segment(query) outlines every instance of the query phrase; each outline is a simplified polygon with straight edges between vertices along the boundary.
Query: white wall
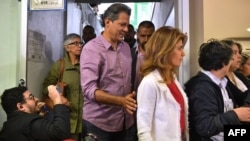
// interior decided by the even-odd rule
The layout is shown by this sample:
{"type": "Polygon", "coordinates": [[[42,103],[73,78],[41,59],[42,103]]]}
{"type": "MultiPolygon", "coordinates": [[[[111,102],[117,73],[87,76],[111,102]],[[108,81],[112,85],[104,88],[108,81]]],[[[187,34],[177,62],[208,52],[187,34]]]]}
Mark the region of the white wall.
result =
{"type": "Polygon", "coordinates": [[[239,44],[240,42],[243,47],[243,52],[248,54],[249,56],[250,54],[250,40],[246,41],[239,41],[238,40],[239,44]]]}
{"type": "MultiPolygon", "coordinates": [[[[0,49],[1,47],[0,56],[0,61],[1,59],[0,68],[0,95],[2,95],[3,91],[7,88],[13,87],[17,85],[18,75],[18,66],[19,48],[20,18],[20,9],[21,3],[16,0],[1,0],[0,9],[0,20],[1,18],[0,25],[0,44],[1,42],[0,49]]],[[[0,129],[2,128],[2,124],[6,119],[6,115],[1,106],[0,107],[0,129]]]]}
{"type": "Polygon", "coordinates": [[[204,29],[205,41],[206,41],[211,38],[221,39],[230,38],[235,38],[250,37],[250,32],[245,31],[250,25],[250,0],[203,0],[204,9],[203,7],[204,15],[204,24],[205,28],[204,29]]]}
{"type": "Polygon", "coordinates": [[[203,4],[203,0],[191,0],[189,1],[190,17],[190,40],[189,38],[190,44],[190,52],[191,50],[190,57],[190,77],[191,77],[197,74],[197,73],[200,69],[198,62],[198,53],[199,47],[204,41],[204,25],[203,4]]]}

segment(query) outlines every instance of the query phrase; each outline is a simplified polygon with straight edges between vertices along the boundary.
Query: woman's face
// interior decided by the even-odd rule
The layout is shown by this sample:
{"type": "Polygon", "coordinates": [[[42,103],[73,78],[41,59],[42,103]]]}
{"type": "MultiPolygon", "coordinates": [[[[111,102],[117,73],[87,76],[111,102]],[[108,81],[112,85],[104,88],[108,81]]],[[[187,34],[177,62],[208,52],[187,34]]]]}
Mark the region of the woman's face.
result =
{"type": "Polygon", "coordinates": [[[173,51],[172,52],[170,56],[170,65],[172,65],[172,67],[179,67],[182,61],[184,56],[185,56],[184,49],[183,41],[181,40],[179,40],[175,46],[173,51]]]}
{"type": "Polygon", "coordinates": [[[76,56],[79,56],[81,52],[83,45],[83,43],[80,38],[73,38],[72,40],[71,38],[71,43],[68,44],[66,49],[68,53],[76,56]]]}
{"type": "Polygon", "coordinates": [[[226,76],[228,73],[229,71],[230,73],[230,69],[232,65],[232,64],[234,61],[233,55],[232,55],[228,64],[224,66],[224,71],[226,76]]]}
{"type": "Polygon", "coordinates": [[[231,65],[231,69],[229,70],[234,71],[240,68],[241,58],[241,54],[240,54],[238,46],[234,44],[232,47],[233,53],[233,59],[234,59],[231,65]]]}
{"type": "Polygon", "coordinates": [[[246,61],[241,67],[240,69],[242,73],[246,76],[250,76],[250,56],[246,61]]]}

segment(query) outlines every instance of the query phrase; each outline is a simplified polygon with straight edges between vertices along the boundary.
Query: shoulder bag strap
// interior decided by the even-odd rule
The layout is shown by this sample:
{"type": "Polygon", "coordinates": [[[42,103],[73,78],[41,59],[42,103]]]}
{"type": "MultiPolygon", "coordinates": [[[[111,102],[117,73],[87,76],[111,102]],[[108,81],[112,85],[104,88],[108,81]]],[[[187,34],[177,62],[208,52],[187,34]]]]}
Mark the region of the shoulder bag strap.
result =
{"type": "Polygon", "coordinates": [[[61,82],[62,80],[63,75],[64,71],[64,59],[60,59],[61,62],[59,75],[58,82],[61,82]]]}

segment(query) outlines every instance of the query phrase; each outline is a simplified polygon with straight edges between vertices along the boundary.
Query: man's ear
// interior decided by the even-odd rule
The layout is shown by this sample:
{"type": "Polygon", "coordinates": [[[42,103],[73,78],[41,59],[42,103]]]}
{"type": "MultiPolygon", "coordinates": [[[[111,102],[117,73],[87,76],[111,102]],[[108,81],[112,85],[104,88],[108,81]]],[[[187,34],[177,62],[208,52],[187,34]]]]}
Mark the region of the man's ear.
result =
{"type": "Polygon", "coordinates": [[[104,19],[105,28],[106,26],[107,28],[112,21],[109,19],[108,18],[104,19]]]}
{"type": "Polygon", "coordinates": [[[17,107],[18,111],[23,111],[24,109],[23,105],[21,103],[17,103],[17,107]]]}

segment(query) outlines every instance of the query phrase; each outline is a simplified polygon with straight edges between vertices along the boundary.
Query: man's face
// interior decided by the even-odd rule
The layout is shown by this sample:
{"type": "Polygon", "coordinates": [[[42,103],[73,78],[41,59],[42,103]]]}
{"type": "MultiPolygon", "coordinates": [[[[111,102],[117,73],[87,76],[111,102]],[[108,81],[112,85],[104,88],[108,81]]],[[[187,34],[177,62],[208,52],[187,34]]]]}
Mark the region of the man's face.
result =
{"type": "Polygon", "coordinates": [[[40,110],[37,105],[39,101],[37,97],[36,97],[32,94],[31,93],[31,92],[27,90],[27,91],[24,92],[23,95],[24,102],[22,102],[20,107],[22,107],[18,110],[25,112],[30,113],[38,113],[40,110]]]}
{"type": "Polygon", "coordinates": [[[83,34],[82,37],[85,42],[86,43],[92,39],[96,37],[96,35],[91,28],[85,28],[87,29],[83,30],[83,34]]]}
{"type": "Polygon", "coordinates": [[[128,30],[129,19],[130,17],[127,13],[123,12],[121,12],[116,20],[112,21],[110,19],[106,19],[105,24],[105,31],[107,31],[108,35],[113,43],[114,42],[122,41],[125,35],[128,30]]]}
{"type": "Polygon", "coordinates": [[[135,37],[135,31],[130,27],[128,27],[128,32],[126,33],[124,38],[128,40],[131,40],[135,38],[134,35],[135,37]]]}
{"type": "Polygon", "coordinates": [[[233,61],[231,65],[231,71],[234,71],[240,68],[241,60],[242,59],[238,46],[234,44],[233,46],[232,44],[233,56],[233,61]]]}
{"type": "Polygon", "coordinates": [[[146,43],[149,39],[150,38],[154,31],[154,29],[152,28],[140,27],[137,32],[137,40],[140,46],[145,45],[143,44],[147,44],[146,43]]]}

